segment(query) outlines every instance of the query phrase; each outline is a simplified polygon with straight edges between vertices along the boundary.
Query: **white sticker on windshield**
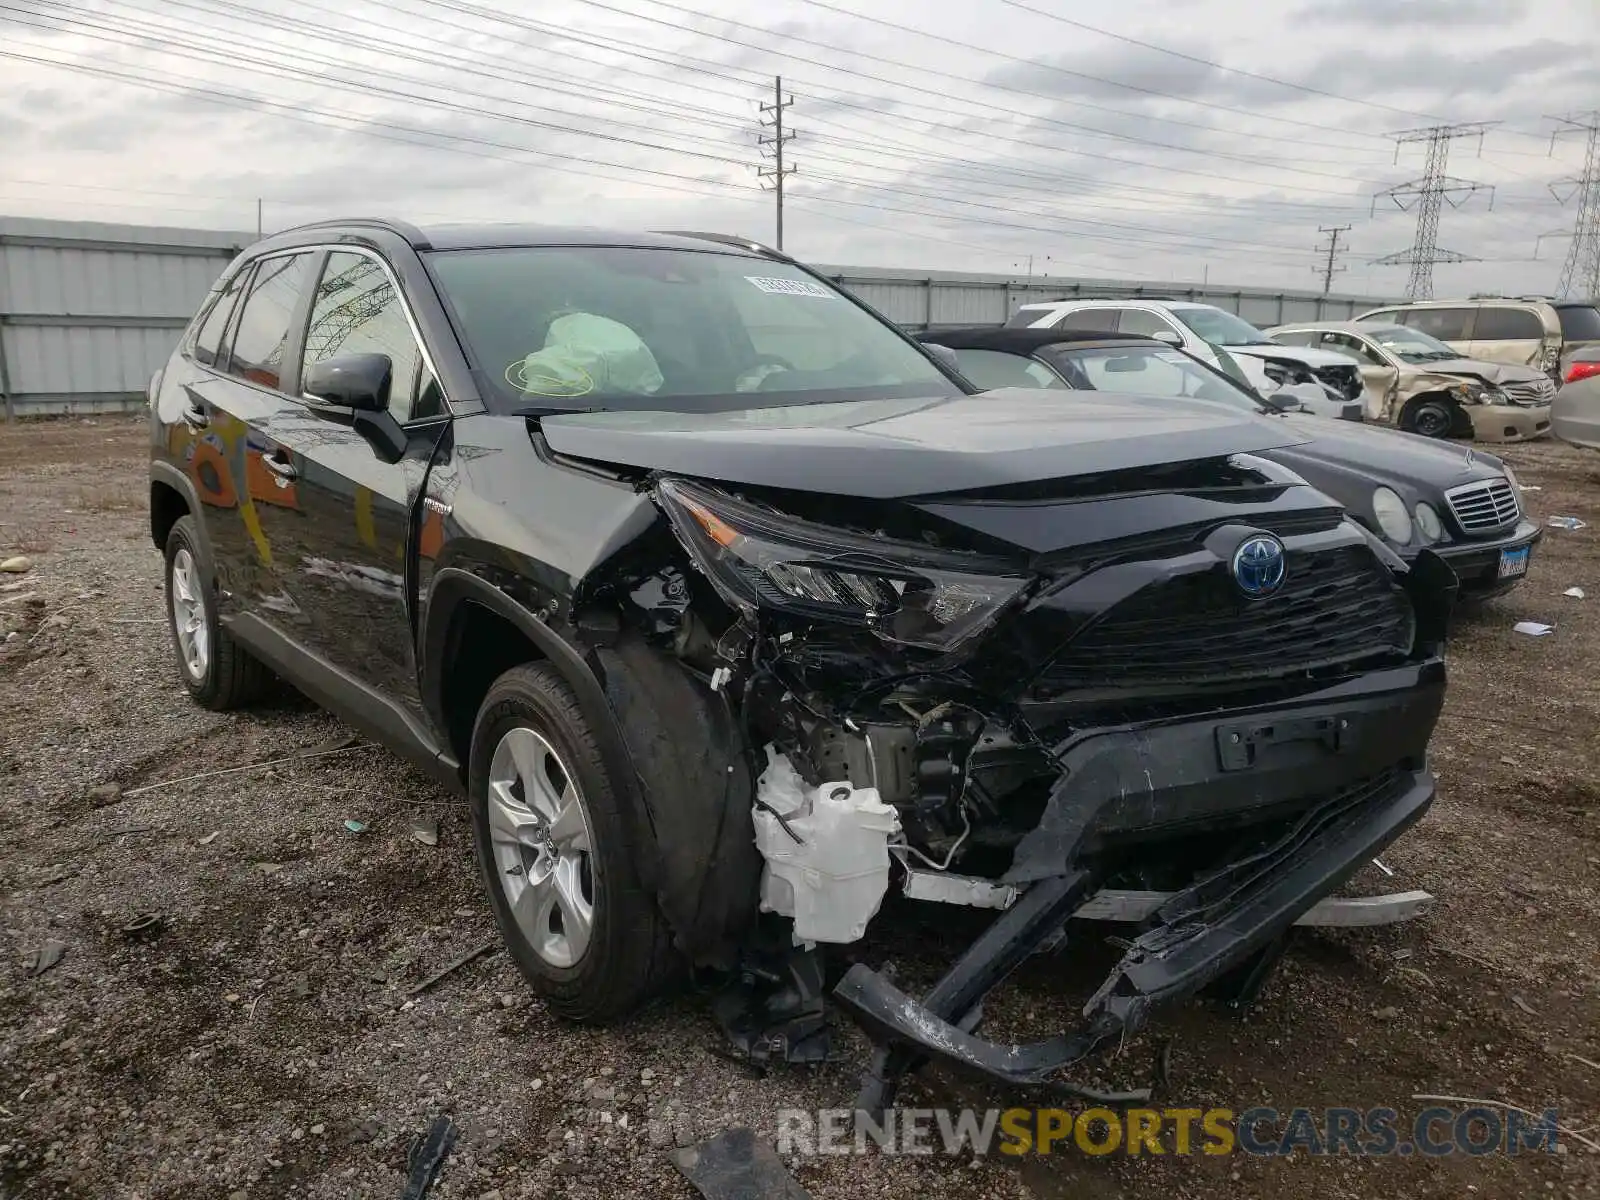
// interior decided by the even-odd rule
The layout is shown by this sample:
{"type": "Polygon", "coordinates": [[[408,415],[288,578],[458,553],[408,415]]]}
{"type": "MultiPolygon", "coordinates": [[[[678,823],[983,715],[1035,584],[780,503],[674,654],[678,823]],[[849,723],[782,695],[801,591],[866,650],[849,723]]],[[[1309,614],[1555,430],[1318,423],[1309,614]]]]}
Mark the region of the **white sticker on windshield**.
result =
{"type": "Polygon", "coordinates": [[[809,281],[780,278],[748,276],[747,280],[765,293],[820,298],[837,298],[835,293],[822,285],[809,281]]]}

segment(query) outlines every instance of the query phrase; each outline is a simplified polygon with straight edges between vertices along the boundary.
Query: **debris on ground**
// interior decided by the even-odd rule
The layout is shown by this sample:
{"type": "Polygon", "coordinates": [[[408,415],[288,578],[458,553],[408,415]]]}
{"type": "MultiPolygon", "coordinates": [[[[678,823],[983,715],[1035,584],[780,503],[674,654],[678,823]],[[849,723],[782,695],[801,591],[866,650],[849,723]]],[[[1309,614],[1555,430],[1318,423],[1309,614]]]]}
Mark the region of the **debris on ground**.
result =
{"type": "Polygon", "coordinates": [[[424,845],[432,847],[438,845],[438,819],[427,817],[418,817],[412,821],[410,832],[412,839],[424,845]]]}
{"type": "Polygon", "coordinates": [[[753,1129],[738,1125],[701,1144],[675,1150],[670,1157],[684,1177],[708,1200],[810,1200],[810,1193],[792,1178],[774,1150],[764,1142],[757,1141],[753,1129]]]}
{"type": "Polygon", "coordinates": [[[58,964],[62,959],[67,948],[65,943],[55,939],[48,939],[40,945],[33,956],[29,969],[29,975],[36,977],[58,964]]]}
{"type": "Polygon", "coordinates": [[[240,766],[207,771],[185,776],[171,778],[129,790],[123,795],[132,797],[172,785],[202,780],[221,776],[253,771],[289,763],[324,757],[362,748],[363,744],[354,739],[345,739],[336,746],[240,766]]]}
{"type": "Polygon", "coordinates": [[[1513,627],[1513,632],[1535,637],[1545,636],[1553,632],[1555,626],[1532,621],[1519,621],[1513,627]]]}
{"type": "Polygon", "coordinates": [[[212,844],[220,835],[221,830],[216,830],[197,839],[197,844],[203,846],[212,844]]]}
{"type": "Polygon", "coordinates": [[[412,988],[408,995],[414,997],[428,991],[450,975],[479,958],[491,953],[498,947],[498,943],[492,941],[483,943],[454,960],[412,988]]]}
{"type": "Polygon", "coordinates": [[[1548,518],[1547,524],[1551,527],[1574,531],[1580,530],[1587,527],[1586,522],[1574,516],[1553,515],[1548,518]]]}
{"type": "Polygon", "coordinates": [[[158,933],[163,926],[163,919],[159,914],[145,913],[135,917],[123,926],[122,933],[131,938],[137,938],[158,933]]]}
{"type": "Polygon", "coordinates": [[[1512,1003],[1522,1011],[1528,1015],[1537,1017],[1539,1014],[1527,1001],[1520,996],[1513,994],[1510,998],[1512,1003]]]}
{"type": "Polygon", "coordinates": [[[24,574],[31,570],[33,565],[32,560],[25,556],[12,556],[0,562],[0,572],[16,574],[24,574]]]}
{"type": "Polygon", "coordinates": [[[345,819],[342,826],[349,832],[355,834],[361,834],[367,832],[368,826],[364,823],[355,819],[345,819]]]}
{"type": "Polygon", "coordinates": [[[91,787],[86,794],[91,803],[97,808],[107,807],[119,801],[122,794],[121,786],[112,782],[91,787]]]}
{"type": "Polygon", "coordinates": [[[1586,594],[1581,587],[1574,586],[1567,589],[1562,593],[1564,596],[1577,599],[1584,599],[1586,594]]]}
{"type": "Polygon", "coordinates": [[[455,1143],[458,1131],[449,1116],[440,1116],[434,1120],[425,1136],[420,1135],[413,1139],[407,1155],[408,1179],[400,1200],[422,1200],[436,1179],[444,1160],[455,1143]]]}

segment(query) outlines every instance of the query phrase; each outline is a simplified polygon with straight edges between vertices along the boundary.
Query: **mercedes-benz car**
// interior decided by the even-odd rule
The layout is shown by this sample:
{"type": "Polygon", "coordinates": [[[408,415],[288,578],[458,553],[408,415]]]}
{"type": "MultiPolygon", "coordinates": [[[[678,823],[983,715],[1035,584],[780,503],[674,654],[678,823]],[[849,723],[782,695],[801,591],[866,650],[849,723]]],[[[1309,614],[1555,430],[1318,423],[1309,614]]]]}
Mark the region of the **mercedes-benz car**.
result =
{"type": "Polygon", "coordinates": [[[1425,547],[1439,554],[1459,575],[1463,597],[1481,600],[1504,594],[1523,581],[1543,532],[1522,510],[1520,490],[1510,466],[1490,454],[1391,430],[1379,425],[1333,421],[1298,411],[1292,399],[1262,400],[1209,365],[1151,339],[1080,333],[974,327],[919,334],[922,341],[953,350],[958,367],[977,385],[987,389],[1019,386],[1102,391],[1219,404],[1238,411],[1276,415],[1306,439],[1302,444],[1260,452],[1291,469],[1330,496],[1403,558],[1414,559],[1425,547]]]}
{"type": "Polygon", "coordinates": [[[713,1010],[736,1050],[755,1059],[827,1056],[824,954],[862,955],[830,993],[881,1041],[862,1103],[875,1108],[907,1068],[933,1055],[1014,1084],[1048,1081],[1145,1023],[1154,1004],[1211,988],[1244,1003],[1272,968],[1293,925],[1427,811],[1435,790],[1426,752],[1446,688],[1442,655],[1457,581],[1437,554],[1405,561],[1297,474],[1262,455],[1307,441],[1292,424],[1214,405],[1025,389],[987,395],[856,299],[780,252],[725,236],[348,221],[293,228],[248,247],[220,278],[150,389],[150,535],[165,559],[167,613],[179,677],[196,702],[218,710],[247,704],[272,671],[466,797],[485,894],[515,964],[552,1013],[578,1021],[618,1020],[692,964],[722,977],[713,1010]],[[1028,1047],[987,1041],[978,1030],[984,996],[1105,889],[1158,891],[1075,1034],[1028,1047]],[[920,999],[875,970],[861,943],[891,885],[919,902],[977,906],[995,913],[987,930],[920,999]]]}

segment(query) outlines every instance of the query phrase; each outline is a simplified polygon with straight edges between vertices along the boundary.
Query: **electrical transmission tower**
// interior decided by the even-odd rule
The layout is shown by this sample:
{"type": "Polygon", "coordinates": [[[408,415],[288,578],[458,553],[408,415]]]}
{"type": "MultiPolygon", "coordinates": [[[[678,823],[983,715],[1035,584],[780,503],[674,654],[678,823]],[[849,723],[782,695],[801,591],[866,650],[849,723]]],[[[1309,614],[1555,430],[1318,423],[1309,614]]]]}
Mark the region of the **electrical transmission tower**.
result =
{"type": "Polygon", "coordinates": [[[1426,160],[1423,176],[1376,194],[1373,203],[1374,214],[1378,199],[1389,198],[1403,211],[1415,204],[1418,215],[1415,239],[1411,248],[1372,261],[1377,265],[1411,265],[1407,294],[1410,299],[1431,299],[1433,292],[1433,267],[1435,263],[1476,261],[1469,256],[1437,247],[1439,217],[1444,203],[1456,208],[1475,191],[1489,190],[1491,210],[1493,187],[1447,175],[1445,170],[1450,142],[1461,137],[1478,137],[1481,152],[1482,134],[1498,122],[1475,123],[1434,126],[1394,133],[1397,162],[1401,147],[1409,143],[1426,142],[1426,160]]]}
{"type": "Polygon", "coordinates": [[[1593,298],[1600,295],[1600,109],[1590,112],[1550,118],[1559,124],[1551,139],[1552,153],[1557,137],[1576,132],[1585,133],[1587,138],[1584,166],[1579,176],[1555,182],[1549,190],[1564,204],[1575,195],[1578,205],[1568,253],[1563,266],[1557,289],[1557,296],[1593,298]],[[1564,197],[1557,188],[1570,189],[1564,197]]]}
{"type": "Polygon", "coordinates": [[[1319,227],[1319,232],[1329,234],[1329,242],[1326,247],[1319,245],[1317,249],[1319,253],[1326,253],[1325,266],[1312,268],[1313,273],[1321,273],[1323,277],[1323,295],[1330,293],[1333,275],[1348,269],[1342,266],[1335,266],[1336,255],[1339,251],[1340,234],[1352,230],[1352,225],[1331,227],[1319,227]]]}
{"type": "Polygon", "coordinates": [[[784,146],[795,137],[794,132],[786,132],[784,126],[784,111],[794,104],[792,96],[784,98],[780,75],[774,79],[773,103],[760,105],[762,128],[770,128],[772,132],[758,137],[757,141],[763,155],[770,155],[773,160],[773,167],[757,167],[757,179],[773,181],[776,203],[776,248],[782,251],[784,238],[784,216],[783,207],[785,178],[797,169],[792,165],[786,166],[784,160],[784,146]]]}

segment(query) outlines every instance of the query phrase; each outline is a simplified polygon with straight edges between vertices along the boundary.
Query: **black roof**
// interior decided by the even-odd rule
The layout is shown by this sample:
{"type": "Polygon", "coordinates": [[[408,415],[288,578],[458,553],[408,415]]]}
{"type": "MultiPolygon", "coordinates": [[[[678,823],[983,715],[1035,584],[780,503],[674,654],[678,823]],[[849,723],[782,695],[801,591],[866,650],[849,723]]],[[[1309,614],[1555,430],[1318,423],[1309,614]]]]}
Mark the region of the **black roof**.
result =
{"type": "Polygon", "coordinates": [[[265,241],[284,245],[347,234],[359,237],[379,232],[398,236],[419,250],[446,250],[538,246],[611,246],[702,250],[720,249],[732,253],[773,258],[786,257],[752,240],[732,235],[697,232],[618,230],[588,227],[556,226],[525,223],[444,223],[420,227],[401,220],[377,218],[347,218],[321,221],[290,228],[269,236],[265,241]]]}
{"type": "Polygon", "coordinates": [[[942,345],[952,349],[983,349],[1027,355],[1046,346],[1073,343],[1103,343],[1164,344],[1153,338],[1142,335],[1115,333],[1104,331],[1062,329],[1046,330],[984,326],[974,326],[925,332],[915,335],[920,342],[942,345]]]}

